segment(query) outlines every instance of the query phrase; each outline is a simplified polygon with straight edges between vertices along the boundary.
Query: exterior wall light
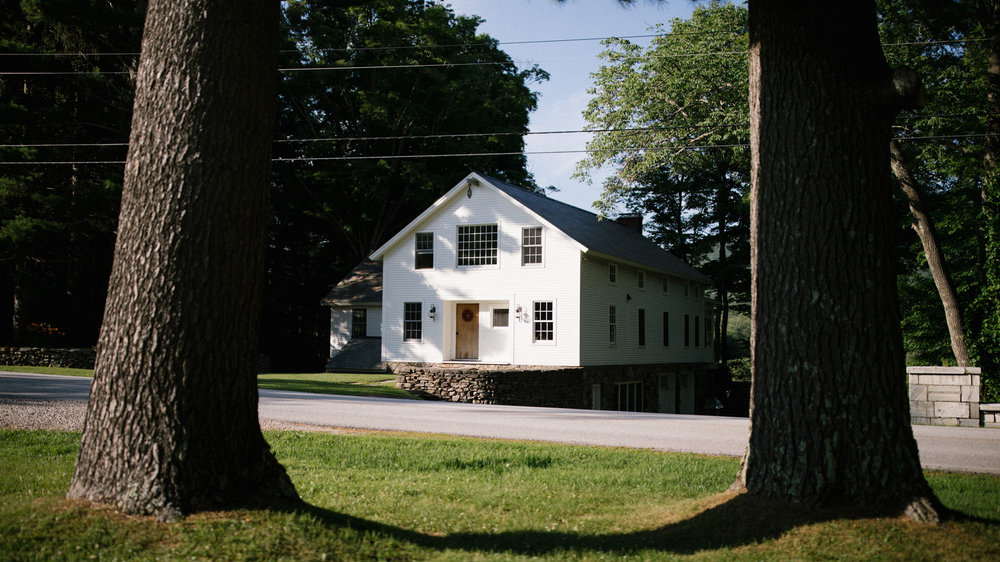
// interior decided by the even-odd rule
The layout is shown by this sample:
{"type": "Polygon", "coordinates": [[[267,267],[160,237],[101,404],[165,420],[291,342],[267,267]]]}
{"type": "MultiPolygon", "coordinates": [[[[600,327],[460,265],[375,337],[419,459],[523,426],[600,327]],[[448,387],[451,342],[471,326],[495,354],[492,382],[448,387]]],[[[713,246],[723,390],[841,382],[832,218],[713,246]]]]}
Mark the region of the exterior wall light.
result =
{"type": "Polygon", "coordinates": [[[436,308],[433,304],[429,310],[429,316],[432,321],[436,318],[436,308]]]}

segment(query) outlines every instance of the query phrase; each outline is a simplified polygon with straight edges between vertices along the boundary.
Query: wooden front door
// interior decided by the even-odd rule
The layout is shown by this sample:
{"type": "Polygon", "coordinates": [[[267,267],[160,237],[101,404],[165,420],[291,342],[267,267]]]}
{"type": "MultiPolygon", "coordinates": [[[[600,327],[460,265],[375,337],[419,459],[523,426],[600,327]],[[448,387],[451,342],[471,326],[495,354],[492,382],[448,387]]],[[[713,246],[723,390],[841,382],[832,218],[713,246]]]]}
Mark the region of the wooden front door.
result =
{"type": "Polygon", "coordinates": [[[456,305],[456,336],[455,359],[478,359],[479,313],[479,305],[475,303],[461,303],[456,305]]]}

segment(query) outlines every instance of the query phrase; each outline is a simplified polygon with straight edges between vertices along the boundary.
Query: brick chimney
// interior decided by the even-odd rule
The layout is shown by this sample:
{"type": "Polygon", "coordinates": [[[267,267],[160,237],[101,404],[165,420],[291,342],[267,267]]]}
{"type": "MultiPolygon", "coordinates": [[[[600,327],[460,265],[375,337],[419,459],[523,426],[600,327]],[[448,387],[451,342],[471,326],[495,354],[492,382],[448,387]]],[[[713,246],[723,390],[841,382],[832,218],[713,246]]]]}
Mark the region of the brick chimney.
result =
{"type": "Polygon", "coordinates": [[[633,230],[641,235],[643,234],[643,217],[641,213],[627,213],[618,216],[615,220],[616,222],[625,226],[633,230]]]}

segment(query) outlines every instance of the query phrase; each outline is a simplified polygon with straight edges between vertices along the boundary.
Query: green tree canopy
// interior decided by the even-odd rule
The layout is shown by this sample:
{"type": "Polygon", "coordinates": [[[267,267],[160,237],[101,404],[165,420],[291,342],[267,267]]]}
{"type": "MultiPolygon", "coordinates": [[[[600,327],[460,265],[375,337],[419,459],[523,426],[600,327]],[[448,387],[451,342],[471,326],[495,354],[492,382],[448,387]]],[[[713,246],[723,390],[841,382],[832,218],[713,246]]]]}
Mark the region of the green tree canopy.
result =
{"type": "MultiPolygon", "coordinates": [[[[100,147],[103,143],[126,143],[128,136],[134,72],[143,18],[133,1],[1,0],[0,5],[0,66],[5,74],[0,77],[0,145],[0,161],[85,162],[95,160],[124,160],[124,146],[100,147]]],[[[75,345],[92,344],[97,337],[109,272],[122,175],[121,165],[90,165],[78,163],[49,165],[3,165],[0,184],[0,313],[6,320],[0,328],[0,340],[29,341],[24,329],[30,324],[44,322],[58,327],[69,339],[60,343],[75,345]]]]}

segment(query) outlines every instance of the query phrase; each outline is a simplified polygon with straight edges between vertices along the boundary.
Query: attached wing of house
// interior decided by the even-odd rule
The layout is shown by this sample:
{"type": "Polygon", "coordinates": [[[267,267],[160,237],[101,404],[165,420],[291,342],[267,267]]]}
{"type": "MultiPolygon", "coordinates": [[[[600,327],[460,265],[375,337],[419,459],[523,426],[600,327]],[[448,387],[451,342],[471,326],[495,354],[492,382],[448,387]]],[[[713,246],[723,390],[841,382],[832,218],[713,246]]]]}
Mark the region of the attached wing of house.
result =
{"type": "Polygon", "coordinates": [[[330,337],[330,360],[326,370],[342,372],[382,372],[386,370],[381,358],[382,284],[382,263],[366,260],[358,265],[339,282],[320,303],[331,308],[330,337]]]}

